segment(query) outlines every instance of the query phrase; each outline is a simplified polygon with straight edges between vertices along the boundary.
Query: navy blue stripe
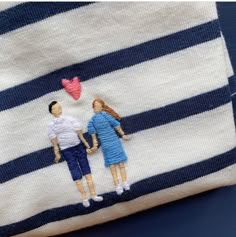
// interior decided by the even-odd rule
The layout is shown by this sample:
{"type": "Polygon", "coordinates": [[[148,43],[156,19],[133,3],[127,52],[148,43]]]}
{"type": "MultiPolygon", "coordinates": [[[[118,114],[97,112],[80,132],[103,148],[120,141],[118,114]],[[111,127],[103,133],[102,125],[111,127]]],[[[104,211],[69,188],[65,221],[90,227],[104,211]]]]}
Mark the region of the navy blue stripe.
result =
{"type": "Polygon", "coordinates": [[[122,121],[122,125],[124,129],[127,133],[132,133],[158,126],[159,126],[178,120],[197,114],[213,109],[227,103],[231,101],[229,88],[230,87],[226,86],[221,88],[187,99],[181,101],[173,104],[168,105],[164,107],[152,110],[142,113],[134,115],[127,117],[122,121]]]}
{"type": "Polygon", "coordinates": [[[232,76],[228,79],[229,83],[229,85],[231,93],[232,94],[236,92],[236,78],[234,74],[233,76],[232,76]]]}
{"type": "Polygon", "coordinates": [[[53,72],[35,79],[31,81],[12,88],[10,88],[0,92],[0,111],[12,108],[28,102],[34,99],[36,99],[48,93],[62,89],[61,83],[61,79],[66,77],[70,78],[78,74],[82,82],[111,72],[117,70],[122,69],[153,59],[185,49],[192,46],[212,40],[220,36],[220,32],[218,23],[218,19],[186,30],[185,30],[160,38],[150,41],[125,49],[114,52],[77,64],[72,65],[53,72]]]}
{"type": "Polygon", "coordinates": [[[0,12],[0,35],[17,29],[25,26],[39,21],[60,13],[62,13],[70,10],[88,5],[92,3],[93,2],[30,2],[26,3],[23,3],[10,8],[0,12]]]}
{"type": "MultiPolygon", "coordinates": [[[[231,101],[230,93],[228,86],[227,86],[187,99],[169,105],[164,107],[133,115],[123,118],[121,123],[123,127],[127,134],[130,134],[147,129],[159,126],[178,120],[197,114],[207,111],[211,110],[217,107],[225,104],[231,101]]],[[[54,156],[52,148],[48,148],[26,155],[4,164],[0,165],[0,183],[6,182],[21,175],[52,165],[54,156]]],[[[85,136],[88,140],[92,138],[85,133],[85,136]]],[[[91,145],[91,139],[90,142],[91,145]]]]}
{"type": "Polygon", "coordinates": [[[231,99],[232,99],[233,112],[234,116],[234,122],[236,126],[236,76],[234,75],[232,76],[228,79],[229,83],[229,86],[232,97],[231,99]]]}
{"type": "Polygon", "coordinates": [[[95,212],[100,209],[109,207],[115,204],[124,202],[132,200],[144,195],[155,192],[182,184],[213,173],[236,163],[236,150],[232,148],[232,150],[204,161],[168,172],[150,177],[135,183],[131,187],[131,191],[125,193],[119,196],[114,192],[107,193],[103,194],[104,200],[103,202],[97,203],[91,201],[91,206],[88,208],[84,208],[81,203],[51,209],[47,210],[29,218],[16,223],[0,227],[0,236],[9,236],[18,234],[35,229],[48,223],[58,221],[77,216],[80,216],[95,212]]]}

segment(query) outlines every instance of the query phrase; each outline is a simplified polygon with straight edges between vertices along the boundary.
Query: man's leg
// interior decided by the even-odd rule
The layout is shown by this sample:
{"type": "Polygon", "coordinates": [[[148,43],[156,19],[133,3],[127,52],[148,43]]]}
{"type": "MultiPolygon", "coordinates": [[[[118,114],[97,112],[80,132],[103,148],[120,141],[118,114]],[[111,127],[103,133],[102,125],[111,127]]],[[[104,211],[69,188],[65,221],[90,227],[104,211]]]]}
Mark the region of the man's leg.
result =
{"type": "Polygon", "coordinates": [[[75,155],[74,148],[70,148],[63,151],[62,152],[64,156],[71,174],[72,178],[75,182],[78,189],[81,194],[82,200],[83,200],[83,204],[86,208],[87,207],[90,205],[88,199],[87,200],[87,195],[82,182],[82,174],[79,166],[75,155]]]}
{"type": "Polygon", "coordinates": [[[77,187],[81,194],[83,200],[87,199],[87,196],[83,185],[82,180],[77,180],[75,181],[77,186],[77,187]]]}
{"type": "Polygon", "coordinates": [[[94,184],[91,173],[91,170],[88,162],[87,155],[86,151],[82,144],[81,143],[78,147],[78,150],[77,157],[82,173],[85,177],[87,182],[90,194],[90,195],[93,200],[98,202],[103,200],[103,198],[96,195],[95,187],[94,184]]]}
{"type": "Polygon", "coordinates": [[[85,176],[89,189],[90,195],[94,201],[95,201],[99,202],[103,200],[104,199],[100,196],[97,196],[96,193],[94,183],[92,177],[92,175],[90,174],[89,174],[85,175],[85,176]]]}

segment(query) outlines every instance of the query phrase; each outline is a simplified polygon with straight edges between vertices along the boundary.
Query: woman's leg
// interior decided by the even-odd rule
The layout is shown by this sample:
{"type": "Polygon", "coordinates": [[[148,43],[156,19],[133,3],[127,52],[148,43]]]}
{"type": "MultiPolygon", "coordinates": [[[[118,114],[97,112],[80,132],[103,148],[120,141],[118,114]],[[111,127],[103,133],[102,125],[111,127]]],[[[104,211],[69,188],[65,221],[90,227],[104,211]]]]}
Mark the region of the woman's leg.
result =
{"type": "Polygon", "coordinates": [[[119,163],[120,172],[121,174],[122,182],[126,182],[127,180],[127,176],[124,163],[119,163]]]}
{"type": "Polygon", "coordinates": [[[119,166],[122,180],[123,184],[125,190],[130,190],[130,186],[128,182],[127,181],[127,176],[125,168],[125,164],[122,162],[123,163],[119,163],[119,166]]]}
{"type": "Polygon", "coordinates": [[[113,179],[114,185],[117,186],[119,185],[119,181],[117,173],[116,165],[111,165],[110,168],[113,179]]]}
{"type": "Polygon", "coordinates": [[[119,181],[117,173],[116,165],[111,165],[110,168],[113,179],[114,184],[116,187],[116,191],[118,195],[121,195],[123,192],[123,188],[119,185],[119,181]]]}

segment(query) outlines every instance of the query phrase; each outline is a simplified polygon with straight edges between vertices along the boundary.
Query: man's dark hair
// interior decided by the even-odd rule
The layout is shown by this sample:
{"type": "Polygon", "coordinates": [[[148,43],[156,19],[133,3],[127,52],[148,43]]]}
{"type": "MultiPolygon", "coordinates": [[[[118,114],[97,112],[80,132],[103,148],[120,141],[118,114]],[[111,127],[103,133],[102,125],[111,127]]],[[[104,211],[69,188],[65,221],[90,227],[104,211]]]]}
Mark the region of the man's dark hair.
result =
{"type": "Polygon", "coordinates": [[[52,108],[57,102],[58,101],[53,101],[49,104],[48,108],[49,106],[49,112],[52,113],[52,108]]]}

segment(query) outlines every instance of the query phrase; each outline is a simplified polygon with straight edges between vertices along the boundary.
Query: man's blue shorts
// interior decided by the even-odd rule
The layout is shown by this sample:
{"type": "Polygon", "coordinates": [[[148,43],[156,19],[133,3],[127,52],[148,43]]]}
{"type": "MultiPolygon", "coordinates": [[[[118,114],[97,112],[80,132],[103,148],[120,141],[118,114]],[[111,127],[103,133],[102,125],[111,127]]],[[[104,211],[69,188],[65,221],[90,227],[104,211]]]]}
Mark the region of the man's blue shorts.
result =
{"type": "Polygon", "coordinates": [[[66,149],[61,151],[63,156],[66,161],[68,166],[71,173],[71,175],[74,181],[82,179],[82,176],[84,176],[88,174],[91,174],[91,170],[89,165],[87,157],[87,153],[84,145],[80,143],[79,145],[72,147],[66,149]]]}

